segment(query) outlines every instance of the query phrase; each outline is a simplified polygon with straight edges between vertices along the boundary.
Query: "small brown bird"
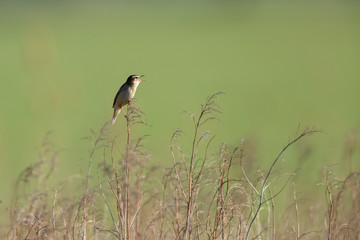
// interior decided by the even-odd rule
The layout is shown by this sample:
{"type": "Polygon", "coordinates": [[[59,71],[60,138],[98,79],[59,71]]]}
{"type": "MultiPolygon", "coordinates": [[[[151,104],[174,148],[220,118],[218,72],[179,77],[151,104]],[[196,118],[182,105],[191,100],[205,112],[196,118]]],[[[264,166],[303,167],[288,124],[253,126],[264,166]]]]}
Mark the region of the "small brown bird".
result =
{"type": "Polygon", "coordinates": [[[124,106],[130,103],[131,99],[135,96],[136,90],[141,81],[145,81],[140,78],[144,76],[144,75],[138,76],[140,75],[130,75],[127,79],[127,80],[120,88],[115,96],[113,104],[114,112],[112,120],[112,124],[114,124],[118,115],[121,111],[124,106]]]}

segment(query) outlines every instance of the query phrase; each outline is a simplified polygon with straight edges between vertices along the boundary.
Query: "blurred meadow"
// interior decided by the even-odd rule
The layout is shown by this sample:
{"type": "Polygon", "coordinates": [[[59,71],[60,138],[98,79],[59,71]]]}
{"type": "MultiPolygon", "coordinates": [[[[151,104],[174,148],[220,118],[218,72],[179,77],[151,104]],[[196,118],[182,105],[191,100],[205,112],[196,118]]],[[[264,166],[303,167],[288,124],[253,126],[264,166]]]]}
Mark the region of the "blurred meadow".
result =
{"type": "MultiPolygon", "coordinates": [[[[280,150],[296,132],[299,125],[313,127],[324,132],[308,138],[284,156],[284,170],[290,172],[299,167],[296,179],[300,191],[322,195],[323,191],[318,185],[323,168],[332,166],[336,169],[358,170],[359,151],[353,156],[357,161],[347,166],[341,162],[347,142],[354,140],[359,150],[360,102],[360,4],[356,1],[117,1],[17,1],[13,2],[1,1],[0,6],[0,173],[0,211],[3,219],[7,219],[7,208],[16,178],[23,169],[37,160],[44,136],[50,131],[49,139],[57,152],[58,161],[54,172],[55,182],[76,173],[88,163],[89,141],[82,139],[90,134],[90,129],[97,131],[112,115],[112,101],[118,89],[130,74],[144,74],[145,81],[138,87],[135,105],[145,112],[145,119],[151,126],[142,126],[133,131],[137,134],[149,134],[144,144],[150,156],[150,164],[170,167],[172,163],[169,146],[172,133],[179,128],[192,137],[192,122],[182,111],[198,112],[206,97],[216,92],[224,92],[219,101],[221,122],[210,122],[211,135],[216,135],[211,152],[216,153],[221,142],[237,145],[244,139],[253,143],[257,160],[255,168],[267,169],[280,150]],[[298,162],[299,155],[305,148],[311,153],[304,162],[298,162]]],[[[110,136],[125,134],[125,119],[120,115],[115,125],[110,128],[110,136]]],[[[183,148],[190,149],[192,145],[188,141],[183,148]]]]}

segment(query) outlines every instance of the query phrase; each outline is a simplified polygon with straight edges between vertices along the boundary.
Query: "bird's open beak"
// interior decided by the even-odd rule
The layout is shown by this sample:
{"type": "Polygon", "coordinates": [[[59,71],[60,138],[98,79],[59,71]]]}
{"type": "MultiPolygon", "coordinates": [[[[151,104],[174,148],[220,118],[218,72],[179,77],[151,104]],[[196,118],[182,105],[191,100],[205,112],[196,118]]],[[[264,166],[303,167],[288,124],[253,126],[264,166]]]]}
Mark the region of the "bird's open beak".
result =
{"type": "Polygon", "coordinates": [[[141,81],[145,81],[142,79],[140,79],[146,75],[141,75],[139,79],[141,81]]]}

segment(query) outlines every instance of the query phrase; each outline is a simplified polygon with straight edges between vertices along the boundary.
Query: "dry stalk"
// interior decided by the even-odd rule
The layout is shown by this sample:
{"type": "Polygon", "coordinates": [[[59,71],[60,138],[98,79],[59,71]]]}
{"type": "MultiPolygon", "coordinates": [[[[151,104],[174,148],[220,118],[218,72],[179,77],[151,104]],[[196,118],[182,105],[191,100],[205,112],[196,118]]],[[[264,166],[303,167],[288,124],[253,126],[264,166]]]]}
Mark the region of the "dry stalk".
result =
{"type": "Polygon", "coordinates": [[[111,216],[116,231],[106,229],[111,232],[119,239],[126,240],[135,238],[139,238],[142,236],[140,222],[141,209],[143,206],[143,198],[142,187],[144,178],[143,177],[143,165],[140,161],[140,159],[144,158],[139,155],[144,155],[141,150],[142,146],[142,141],[145,136],[139,137],[134,145],[131,144],[131,127],[135,124],[146,124],[142,119],[143,112],[140,109],[136,108],[129,104],[126,112],[124,116],[126,120],[126,137],[125,150],[124,154],[121,154],[122,160],[117,162],[114,161],[114,153],[115,149],[121,153],[121,150],[117,146],[116,140],[119,138],[114,136],[111,146],[111,158],[112,172],[109,172],[104,165],[104,171],[106,176],[106,180],[110,187],[111,193],[115,202],[117,214],[117,222],[111,212],[110,205],[102,188],[102,184],[99,183],[101,194],[111,216]],[[132,163],[137,167],[132,168],[132,163]],[[132,181],[132,176],[136,179],[132,181]],[[134,201],[130,201],[131,197],[134,201]]]}
{"type": "Polygon", "coordinates": [[[185,240],[191,240],[192,224],[192,217],[195,204],[194,194],[198,189],[197,185],[194,182],[194,163],[196,156],[198,145],[201,140],[207,136],[204,135],[198,138],[200,127],[209,121],[218,118],[213,114],[219,112],[218,108],[215,102],[216,98],[221,94],[220,92],[214,94],[207,98],[205,104],[201,106],[201,110],[199,116],[196,118],[193,114],[189,114],[193,121],[194,125],[194,134],[190,159],[188,170],[188,185],[187,202],[186,217],[183,238],[185,240]]]}
{"type": "Polygon", "coordinates": [[[320,131],[314,130],[306,130],[298,136],[287,144],[280,152],[271,165],[263,181],[261,188],[259,192],[260,193],[259,198],[258,204],[255,212],[254,215],[251,220],[246,234],[245,240],[248,240],[251,228],[253,224],[256,219],[259,212],[262,206],[265,202],[270,200],[277,196],[284,188],[284,187],[277,193],[268,199],[263,200],[265,190],[267,189],[267,181],[273,169],[273,168],[282,154],[292,145],[298,141],[304,136],[319,132],[320,131]]]}

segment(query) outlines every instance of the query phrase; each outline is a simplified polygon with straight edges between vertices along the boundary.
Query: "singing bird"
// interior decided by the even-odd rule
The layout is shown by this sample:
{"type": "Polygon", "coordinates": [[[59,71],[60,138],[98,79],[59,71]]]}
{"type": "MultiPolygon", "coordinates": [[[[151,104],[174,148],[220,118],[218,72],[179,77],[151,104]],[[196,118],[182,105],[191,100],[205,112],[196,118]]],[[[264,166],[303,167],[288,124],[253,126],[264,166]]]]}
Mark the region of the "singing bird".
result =
{"type": "Polygon", "coordinates": [[[114,124],[118,115],[121,111],[124,106],[130,103],[131,99],[134,97],[138,86],[143,80],[140,78],[144,76],[145,75],[130,75],[127,79],[127,81],[121,86],[116,95],[114,99],[113,105],[114,111],[112,120],[112,124],[114,124]]]}

